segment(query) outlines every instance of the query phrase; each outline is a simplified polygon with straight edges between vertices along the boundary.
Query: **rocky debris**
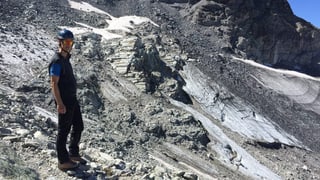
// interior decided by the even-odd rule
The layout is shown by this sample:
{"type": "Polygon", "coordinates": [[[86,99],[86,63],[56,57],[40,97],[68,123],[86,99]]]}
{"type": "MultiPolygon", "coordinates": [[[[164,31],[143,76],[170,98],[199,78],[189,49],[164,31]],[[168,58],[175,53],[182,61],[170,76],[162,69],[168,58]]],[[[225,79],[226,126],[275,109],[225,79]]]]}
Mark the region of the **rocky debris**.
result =
{"type": "MultiPolygon", "coordinates": [[[[232,90],[237,89],[236,95],[250,95],[251,91],[241,91],[242,86],[252,86],[239,83],[246,73],[240,69],[244,66],[229,59],[230,52],[244,53],[234,48],[229,38],[230,32],[229,21],[223,21],[216,34],[215,26],[210,25],[212,9],[225,8],[221,0],[218,6],[212,5],[213,1],[178,1],[168,5],[160,1],[113,1],[109,3],[100,1],[88,1],[119,16],[133,12],[149,14],[161,24],[160,28],[144,24],[122,38],[104,41],[102,37],[93,33],[88,33],[77,36],[72,58],[79,86],[79,97],[85,121],[85,129],[80,147],[82,154],[89,164],[80,166],[77,170],[64,173],[58,170],[55,149],[56,123],[54,106],[47,103],[50,96],[47,79],[47,63],[56,46],[53,36],[59,25],[75,25],[73,19],[98,27],[108,26],[100,20],[101,16],[90,13],[83,14],[75,10],[70,10],[66,4],[50,0],[40,3],[30,0],[19,3],[5,0],[0,6],[5,11],[0,11],[6,18],[1,18],[0,35],[7,41],[1,42],[0,69],[0,112],[1,116],[0,129],[1,146],[0,171],[4,179],[16,178],[31,179],[202,179],[249,179],[242,172],[244,157],[240,156],[234,146],[223,144],[220,139],[209,137],[206,129],[192,114],[173,105],[168,99],[172,98],[202,111],[198,104],[192,102],[190,96],[183,91],[184,81],[179,72],[188,61],[206,67],[201,69],[215,77],[211,80],[219,80],[219,84],[224,84],[232,90]],[[191,9],[199,14],[190,19],[198,23],[203,22],[205,26],[198,26],[187,21],[179,16],[191,9]],[[211,147],[220,146],[228,158],[223,160],[211,147]],[[20,62],[17,67],[7,62],[9,56],[20,62]],[[26,16],[20,18],[6,7],[12,7],[18,15],[24,11],[26,16]],[[43,47],[49,48],[50,52],[43,53],[43,47]],[[29,25],[21,28],[27,19],[29,25]],[[21,23],[10,23],[13,19],[21,23]],[[23,46],[12,46],[17,42],[23,46]],[[65,16],[55,16],[60,12],[65,16]],[[28,54],[36,55],[30,58],[28,54]],[[12,155],[12,151],[18,152],[12,155]]],[[[246,138],[221,126],[218,120],[212,120],[229,136],[264,165],[283,178],[319,179],[319,154],[299,148],[283,146],[275,148],[265,148],[270,144],[246,143],[246,138]]],[[[279,99],[274,98],[270,104],[266,103],[270,97],[266,95],[261,103],[270,106],[279,99]]],[[[230,98],[226,95],[218,94],[215,98],[230,98]]],[[[279,101],[285,102],[286,98],[279,101]]]]}
{"type": "Polygon", "coordinates": [[[39,176],[38,175],[35,170],[32,169],[25,165],[15,150],[8,144],[4,142],[0,142],[0,149],[2,153],[0,157],[0,178],[3,179],[35,179],[39,176]]]}
{"type": "MultiPolygon", "coordinates": [[[[255,76],[260,73],[260,69],[239,61],[237,57],[246,57],[250,56],[251,52],[248,48],[258,48],[259,52],[262,48],[257,45],[250,45],[250,41],[242,48],[245,48],[245,55],[241,55],[237,49],[233,44],[232,35],[234,32],[236,39],[241,36],[235,33],[236,29],[236,24],[240,28],[239,32],[243,30],[243,37],[247,36],[252,39],[254,43],[257,41],[263,46],[269,42],[274,42],[273,36],[269,32],[279,33],[276,28],[271,31],[265,31],[263,37],[273,39],[262,43],[258,37],[252,38],[251,34],[243,29],[251,24],[257,24],[251,28],[259,28],[251,33],[258,33],[261,26],[269,26],[263,29],[274,27],[263,21],[251,19],[251,17],[259,17],[267,19],[272,17],[275,18],[272,23],[280,21],[279,23],[290,22],[296,22],[296,17],[292,16],[292,13],[288,6],[287,2],[280,1],[263,4],[255,3],[255,1],[246,2],[238,1],[198,1],[200,2],[192,5],[184,3],[179,3],[183,8],[177,9],[173,4],[161,4],[164,8],[157,8],[161,13],[158,17],[160,22],[164,22],[163,26],[169,24],[166,17],[178,17],[173,20],[177,23],[175,34],[180,34],[179,39],[184,50],[189,53],[188,57],[194,59],[193,64],[203,72],[213,81],[222,87],[226,87],[230,92],[254,105],[256,109],[255,112],[261,112],[279,125],[290,134],[295,134],[296,138],[305,143],[313,149],[318,149],[318,143],[314,143],[318,138],[317,130],[319,126],[314,126],[318,117],[317,112],[312,112],[303,104],[297,103],[287,94],[280,93],[272,89],[263,87],[255,76]],[[216,20],[221,22],[219,26],[213,26],[197,25],[198,21],[193,24],[188,21],[180,24],[181,19],[186,19],[191,20],[196,14],[192,12],[206,13],[210,15],[206,16],[198,16],[202,18],[208,17],[212,21],[216,20]],[[277,16],[268,16],[269,12],[261,15],[260,12],[277,11],[277,16]],[[302,130],[296,127],[301,127],[302,123],[306,129],[302,130]],[[222,11],[216,17],[213,15],[220,10],[222,11]],[[260,9],[261,7],[262,11],[257,11],[253,8],[260,9]],[[242,16],[239,14],[237,12],[243,12],[242,16]],[[217,9],[213,11],[209,8],[217,9]],[[243,25],[241,19],[245,22],[243,25]],[[229,13],[229,17],[225,15],[229,13]],[[311,135],[312,137],[305,138],[311,135]],[[284,7],[280,9],[277,7],[284,7]]],[[[281,46],[284,49],[292,45],[295,46],[288,49],[281,56],[278,52],[280,58],[281,58],[292,66],[298,65],[294,62],[291,62],[294,56],[308,56],[311,48],[302,52],[309,52],[307,53],[301,53],[291,52],[291,50],[300,48],[300,40],[296,40],[286,38],[280,41],[284,43],[290,42],[292,44],[281,46]],[[286,52],[290,52],[289,56],[286,52]]],[[[258,53],[257,58],[251,58],[261,63],[268,52],[272,58],[277,51],[273,48],[268,48],[262,53],[258,53]]],[[[308,36],[309,32],[314,32],[315,39],[318,33],[318,30],[298,19],[310,31],[301,34],[301,37],[308,36]]],[[[280,30],[290,31],[292,36],[296,36],[296,30],[290,29],[296,25],[292,25],[286,29],[284,25],[280,30]]],[[[302,60],[302,64],[309,64],[311,59],[302,60]]],[[[312,90],[314,86],[307,83],[308,89],[312,90]]],[[[316,95],[311,103],[318,103],[316,95]]],[[[315,83],[318,87],[318,82],[313,81],[311,84],[315,83]]],[[[267,62],[275,59],[267,58],[267,62]]],[[[277,77],[281,79],[281,72],[277,77]]],[[[280,36],[277,40],[284,36],[280,36]]],[[[317,56],[315,52],[313,56],[317,56]]]]}
{"type": "MultiPolygon", "coordinates": [[[[164,106],[158,103],[158,107],[154,107],[152,102],[142,112],[154,116],[155,121],[146,121],[142,119],[133,112],[126,114],[126,111],[113,109],[113,113],[109,113],[109,119],[105,119],[100,122],[86,120],[87,130],[84,134],[83,138],[83,142],[80,146],[81,151],[89,162],[87,166],[82,165],[77,170],[66,172],[68,176],[80,178],[101,178],[116,179],[120,177],[160,177],[171,177],[171,173],[158,169],[164,169],[159,166],[153,166],[148,163],[142,166],[148,170],[146,171],[141,169],[139,161],[141,161],[147,157],[148,152],[142,153],[139,149],[145,146],[153,146],[165,139],[170,140],[174,143],[189,145],[193,143],[193,139],[199,139],[200,142],[207,143],[201,139],[206,135],[197,122],[193,122],[192,116],[184,114],[176,110],[163,110],[164,106]],[[159,121],[158,117],[166,115],[159,115],[163,113],[167,114],[173,118],[175,126],[183,128],[186,133],[176,132],[179,128],[166,129],[159,121]],[[139,128],[132,128],[140,124],[145,124],[143,129],[139,132],[139,128]],[[109,126],[110,130],[105,130],[107,126],[102,123],[115,124],[115,127],[109,126]],[[181,137],[185,136],[183,142],[175,137],[178,133],[181,137]],[[194,137],[190,136],[191,132],[186,132],[187,128],[190,131],[195,132],[194,137]],[[132,155],[138,159],[135,161],[130,160],[132,155]],[[198,130],[191,126],[191,124],[198,126],[198,130]],[[118,121],[120,116],[123,121],[118,121]],[[142,137],[138,134],[146,134],[142,137]],[[109,144],[107,149],[105,144],[109,144]]],[[[57,178],[61,177],[66,178],[56,168],[55,138],[56,130],[52,127],[48,126],[48,118],[39,113],[39,109],[34,108],[33,103],[18,93],[10,96],[3,96],[1,100],[12,106],[2,105],[1,113],[8,115],[1,120],[1,136],[3,143],[2,148],[14,148],[15,152],[19,152],[12,161],[7,156],[12,156],[4,152],[4,158],[9,160],[1,163],[3,178],[15,178],[19,177],[23,174],[26,179],[33,179],[37,177],[44,178],[57,178]],[[16,171],[6,171],[7,165],[11,162],[15,162],[16,171]],[[50,169],[51,174],[45,172],[50,169]],[[18,160],[21,160],[21,164],[18,164],[18,160]],[[38,169],[36,172],[32,169],[38,169]],[[18,117],[24,117],[23,119],[18,117]]],[[[197,150],[205,147],[205,144],[198,143],[188,147],[197,150]]],[[[4,151],[10,153],[11,151],[4,151]]]]}
{"type": "MultiPolygon", "coordinates": [[[[100,99],[99,95],[103,94],[93,92],[85,88],[90,86],[99,91],[98,83],[94,80],[101,80],[98,74],[90,73],[79,74],[79,78],[81,86],[79,93],[81,102],[89,104],[83,108],[85,117],[95,117],[99,114],[99,120],[90,120],[86,119],[87,130],[84,134],[83,143],[81,147],[82,152],[89,161],[89,166],[81,166],[77,171],[68,171],[67,174],[74,177],[83,178],[97,177],[104,178],[117,178],[121,176],[127,176],[134,177],[137,173],[146,178],[159,177],[172,177],[171,172],[162,171],[160,166],[153,167],[149,162],[143,166],[147,171],[139,169],[139,163],[130,162],[130,166],[126,164],[126,159],[130,161],[132,156],[142,161],[147,156],[148,152],[142,153],[143,146],[150,147],[155,146],[163,140],[180,144],[194,150],[205,149],[206,143],[210,141],[206,138],[205,131],[201,128],[200,124],[195,121],[191,115],[175,109],[167,109],[167,102],[149,97],[140,101],[139,100],[127,105],[121,103],[113,107],[109,107],[107,102],[96,106],[95,99],[100,99]],[[106,111],[98,111],[104,107],[108,107],[106,111]],[[109,144],[107,149],[104,144],[109,144]],[[135,104],[141,104],[137,108],[135,104]],[[174,124],[173,128],[168,124],[174,124]]],[[[44,171],[47,169],[56,169],[56,157],[54,144],[56,131],[51,119],[54,114],[46,116],[41,113],[39,108],[35,107],[33,103],[37,102],[37,98],[31,101],[27,98],[27,94],[31,94],[36,97],[38,93],[45,93],[37,88],[33,88],[32,81],[23,85],[15,89],[2,88],[2,103],[1,114],[5,115],[1,125],[3,127],[1,130],[2,140],[13,145],[19,151],[24,152],[19,156],[23,156],[26,163],[36,163],[30,166],[31,169],[40,165],[44,171]],[[37,163],[32,159],[37,157],[41,160],[37,163]],[[34,156],[31,160],[27,158],[34,156]],[[47,162],[43,161],[46,159],[50,161],[47,162]]],[[[42,178],[49,178],[39,170],[38,175],[42,178]]],[[[51,176],[54,177],[64,176],[55,171],[51,176]]],[[[99,61],[96,63],[103,63],[99,61]]]]}

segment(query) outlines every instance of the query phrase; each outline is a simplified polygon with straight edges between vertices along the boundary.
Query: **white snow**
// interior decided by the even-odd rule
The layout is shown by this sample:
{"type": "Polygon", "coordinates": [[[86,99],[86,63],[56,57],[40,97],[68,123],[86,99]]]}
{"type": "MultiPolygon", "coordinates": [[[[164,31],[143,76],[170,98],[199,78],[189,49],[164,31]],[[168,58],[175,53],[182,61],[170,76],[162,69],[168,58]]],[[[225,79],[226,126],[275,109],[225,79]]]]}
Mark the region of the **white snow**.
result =
{"type": "Polygon", "coordinates": [[[124,35],[121,35],[126,32],[130,32],[134,27],[146,22],[148,22],[156,26],[159,26],[148,18],[137,16],[129,16],[115,17],[104,11],[94,7],[88,3],[82,2],[77,2],[70,0],[68,0],[70,7],[81,11],[94,13],[103,14],[107,16],[106,21],[108,23],[108,27],[106,28],[96,28],[80,22],[76,22],[77,24],[81,26],[82,27],[74,27],[60,26],[61,29],[67,29],[71,30],[74,34],[80,34],[88,32],[92,32],[100,35],[106,40],[108,40],[116,38],[120,38],[124,35]],[[114,32],[114,31],[118,31],[119,32],[114,32]]]}
{"type": "Polygon", "coordinates": [[[145,22],[149,22],[156,26],[159,26],[148,18],[136,16],[123,16],[118,18],[112,17],[111,20],[106,20],[109,25],[108,30],[122,30],[128,32],[130,32],[132,28],[134,28],[135,25],[137,25],[141,24],[145,22]]]}
{"type": "Polygon", "coordinates": [[[301,73],[296,71],[280,69],[277,69],[266,66],[255,62],[252,60],[244,59],[236,57],[233,56],[232,58],[236,60],[238,60],[251,65],[256,67],[265,69],[273,72],[280,73],[284,75],[289,75],[298,77],[303,78],[319,81],[320,83],[320,79],[318,78],[313,77],[306,74],[301,73]]]}
{"type": "Polygon", "coordinates": [[[101,9],[96,8],[90,4],[82,1],[83,2],[79,2],[68,0],[68,2],[71,8],[86,12],[93,12],[101,14],[104,14],[109,16],[109,14],[104,11],[100,10],[101,9]]]}
{"type": "Polygon", "coordinates": [[[100,35],[106,40],[114,39],[116,38],[120,38],[123,36],[121,35],[109,32],[108,29],[95,28],[86,24],[78,22],[74,22],[77,24],[83,27],[74,27],[60,26],[61,29],[67,29],[71,31],[75,34],[81,34],[89,32],[95,33],[100,35]]]}

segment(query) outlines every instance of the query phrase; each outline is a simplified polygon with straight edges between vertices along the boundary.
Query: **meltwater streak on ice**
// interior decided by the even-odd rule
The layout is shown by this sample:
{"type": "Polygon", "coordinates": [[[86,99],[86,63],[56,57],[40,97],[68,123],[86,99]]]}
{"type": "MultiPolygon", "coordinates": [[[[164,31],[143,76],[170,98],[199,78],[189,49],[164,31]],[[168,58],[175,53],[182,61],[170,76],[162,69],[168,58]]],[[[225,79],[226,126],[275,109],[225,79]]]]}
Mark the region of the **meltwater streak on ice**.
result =
{"type": "Polygon", "coordinates": [[[212,148],[219,154],[222,162],[231,165],[225,162],[230,162],[229,159],[228,154],[225,153],[223,146],[229,144],[232,148],[234,150],[238,153],[238,156],[242,156],[241,163],[245,168],[239,166],[241,172],[255,178],[267,179],[282,179],[266,167],[262,165],[254,158],[242,148],[238,145],[226,135],[223,132],[219,127],[212,123],[212,121],[194,109],[180,102],[170,99],[170,102],[175,105],[191,113],[194,117],[200,121],[204,128],[208,131],[209,135],[215,138],[220,143],[214,144],[212,148]]]}
{"type": "MultiPolygon", "coordinates": [[[[242,135],[255,140],[266,142],[279,142],[285,144],[299,147],[303,147],[302,143],[294,137],[287,133],[278,126],[262,116],[257,113],[253,114],[254,110],[250,105],[245,103],[239,98],[232,96],[235,98],[228,100],[224,101],[218,100],[214,100],[215,95],[222,87],[217,87],[218,85],[211,81],[207,80],[207,77],[203,74],[195,67],[189,64],[184,67],[184,71],[182,73],[185,77],[186,85],[184,89],[187,93],[193,96],[199,103],[206,112],[217,119],[221,120],[221,124],[242,135]]],[[[228,93],[232,95],[229,91],[228,93]]]]}

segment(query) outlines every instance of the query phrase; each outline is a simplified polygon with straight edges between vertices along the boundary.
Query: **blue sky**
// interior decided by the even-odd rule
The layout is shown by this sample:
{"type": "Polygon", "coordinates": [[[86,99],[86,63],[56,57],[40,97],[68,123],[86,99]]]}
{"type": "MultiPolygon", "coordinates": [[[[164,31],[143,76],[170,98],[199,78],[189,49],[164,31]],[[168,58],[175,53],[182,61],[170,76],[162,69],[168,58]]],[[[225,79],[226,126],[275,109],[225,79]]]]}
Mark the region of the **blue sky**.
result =
{"type": "Polygon", "coordinates": [[[288,0],[289,4],[290,4],[291,8],[295,15],[299,17],[304,19],[312,24],[317,27],[320,28],[320,0],[288,0]]]}

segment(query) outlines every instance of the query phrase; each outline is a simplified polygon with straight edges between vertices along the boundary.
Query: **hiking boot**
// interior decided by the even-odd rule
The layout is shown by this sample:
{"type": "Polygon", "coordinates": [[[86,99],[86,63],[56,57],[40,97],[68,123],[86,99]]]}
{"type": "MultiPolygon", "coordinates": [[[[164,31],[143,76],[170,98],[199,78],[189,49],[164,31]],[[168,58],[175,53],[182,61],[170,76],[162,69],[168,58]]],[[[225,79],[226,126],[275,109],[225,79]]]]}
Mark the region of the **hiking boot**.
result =
{"type": "Polygon", "coordinates": [[[67,161],[69,162],[62,163],[58,163],[58,168],[63,171],[71,170],[77,168],[79,166],[78,163],[76,163],[72,161],[67,161]]]}
{"type": "Polygon", "coordinates": [[[70,157],[71,161],[85,165],[87,162],[87,161],[79,156],[80,157],[70,157]]]}

